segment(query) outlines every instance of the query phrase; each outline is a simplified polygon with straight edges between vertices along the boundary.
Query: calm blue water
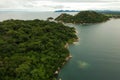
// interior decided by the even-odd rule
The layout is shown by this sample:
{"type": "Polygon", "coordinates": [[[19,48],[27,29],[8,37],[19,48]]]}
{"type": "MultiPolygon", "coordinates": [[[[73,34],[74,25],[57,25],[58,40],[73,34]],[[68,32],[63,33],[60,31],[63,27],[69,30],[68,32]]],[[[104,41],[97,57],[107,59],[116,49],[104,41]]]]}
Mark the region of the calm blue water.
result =
{"type": "Polygon", "coordinates": [[[59,77],[63,80],[120,80],[120,19],[111,19],[111,20],[104,23],[97,24],[79,25],[73,25],[69,24],[70,26],[74,26],[77,30],[78,32],[78,36],[80,39],[81,40],[77,43],[69,46],[70,53],[72,54],[73,58],[64,66],[59,75],[59,77]]]}
{"type": "MultiPolygon", "coordinates": [[[[73,57],[72,58],[63,68],[60,73],[59,76],[62,80],[120,80],[120,19],[112,19],[104,23],[94,24],[83,25],[79,25],[67,24],[67,25],[75,27],[78,32],[78,34],[77,34],[80,39],[78,43],[74,44],[69,46],[69,50],[73,57]]],[[[29,20],[36,19],[47,19],[48,17],[52,17],[54,18],[61,14],[62,13],[46,12],[11,12],[3,11],[5,12],[0,12],[0,21],[6,20],[9,19],[19,19],[26,20],[31,19],[29,20]]],[[[72,14],[76,14],[74,13],[69,13],[72,14]]]]}
{"type": "MultiPolygon", "coordinates": [[[[55,18],[61,14],[62,13],[56,12],[57,13],[53,12],[34,12],[30,11],[32,12],[28,11],[29,12],[25,11],[27,12],[23,11],[0,11],[0,21],[6,20],[9,19],[16,19],[27,20],[40,19],[45,20],[49,17],[51,17],[55,18]]],[[[75,14],[78,12],[72,12],[69,14],[75,14]]]]}

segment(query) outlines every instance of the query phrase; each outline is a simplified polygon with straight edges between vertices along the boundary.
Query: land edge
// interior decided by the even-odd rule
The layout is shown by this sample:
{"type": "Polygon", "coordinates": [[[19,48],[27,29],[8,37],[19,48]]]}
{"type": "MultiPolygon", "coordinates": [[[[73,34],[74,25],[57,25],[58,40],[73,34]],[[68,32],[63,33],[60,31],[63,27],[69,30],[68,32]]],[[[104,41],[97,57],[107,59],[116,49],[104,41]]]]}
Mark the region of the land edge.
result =
{"type": "Polygon", "coordinates": [[[70,22],[58,21],[54,20],[59,23],[66,24],[66,23],[69,24],[79,24],[83,25],[88,24],[95,24],[104,23],[110,20],[110,19],[114,19],[113,18],[109,18],[108,20],[100,22],[91,23],[87,23],[83,22],[85,23],[80,23],[70,22]]]}
{"type": "MultiPolygon", "coordinates": [[[[54,74],[57,76],[56,78],[59,80],[63,80],[60,78],[59,79],[58,76],[60,71],[64,66],[64,65],[68,63],[68,62],[72,57],[71,53],[67,53],[70,54],[64,59],[66,60],[62,63],[62,67],[58,67],[58,69],[56,70],[54,74]]],[[[69,45],[74,44],[76,43],[74,42],[79,42],[80,38],[76,39],[73,39],[75,40],[71,43],[67,42],[64,46],[64,48],[67,48],[68,50],[69,45]]],[[[77,37],[79,36],[77,36],[78,32],[75,28],[75,33],[77,37]]]]}

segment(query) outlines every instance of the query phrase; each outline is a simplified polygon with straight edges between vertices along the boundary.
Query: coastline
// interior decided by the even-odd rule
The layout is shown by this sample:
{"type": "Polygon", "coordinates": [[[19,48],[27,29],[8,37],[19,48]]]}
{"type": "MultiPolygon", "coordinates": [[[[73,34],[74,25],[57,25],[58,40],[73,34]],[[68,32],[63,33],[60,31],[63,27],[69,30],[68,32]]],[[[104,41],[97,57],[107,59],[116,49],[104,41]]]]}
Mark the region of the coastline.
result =
{"type": "Polygon", "coordinates": [[[103,23],[109,21],[111,19],[120,19],[118,18],[109,18],[108,20],[100,22],[91,23],[81,22],[83,23],[79,22],[81,23],[71,22],[58,21],[55,20],[56,22],[64,24],[68,23],[69,24],[78,24],[83,25],[90,24],[94,24],[103,23]]]}
{"type": "MultiPolygon", "coordinates": [[[[66,57],[64,62],[62,62],[62,67],[58,67],[54,74],[56,77],[57,79],[58,77],[58,75],[63,66],[72,58],[72,56],[69,52],[67,57],[66,57]]],[[[69,46],[69,44],[67,42],[64,46],[64,48],[68,48],[69,46]]]]}
{"type": "MultiPolygon", "coordinates": [[[[72,57],[72,56],[69,52],[67,57],[66,57],[64,62],[62,63],[62,67],[57,67],[59,68],[55,71],[55,75],[58,77],[56,77],[57,79],[55,80],[63,80],[60,78],[58,78],[59,73],[62,68],[63,66],[64,68],[64,66],[72,57]]],[[[75,40],[71,43],[67,42],[64,46],[64,48],[67,48],[67,50],[70,44],[74,44],[78,42],[80,39],[80,38],[77,39],[73,39],[75,40]]],[[[75,28],[75,33],[77,36],[78,32],[75,28]]]]}
{"type": "MultiPolygon", "coordinates": [[[[74,40],[73,44],[79,44],[80,38],[79,38],[75,40],[74,40]]],[[[75,34],[78,35],[78,32],[75,28],[75,34]]]]}
{"type": "MultiPolygon", "coordinates": [[[[62,67],[58,67],[54,74],[56,76],[56,80],[62,80],[62,79],[58,77],[59,73],[62,68],[63,66],[64,68],[64,66],[72,57],[72,56],[69,52],[68,55],[65,59],[66,60],[62,63],[62,67]]],[[[69,44],[67,42],[64,46],[64,48],[68,48],[69,46],[69,44]]]]}

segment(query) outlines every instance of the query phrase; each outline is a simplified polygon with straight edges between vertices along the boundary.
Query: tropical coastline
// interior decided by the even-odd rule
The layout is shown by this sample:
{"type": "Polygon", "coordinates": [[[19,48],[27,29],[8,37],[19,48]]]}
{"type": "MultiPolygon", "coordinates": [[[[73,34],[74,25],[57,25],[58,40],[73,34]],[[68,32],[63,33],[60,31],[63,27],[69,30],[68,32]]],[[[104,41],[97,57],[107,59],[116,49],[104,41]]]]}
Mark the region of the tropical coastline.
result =
{"type": "MultiPolygon", "coordinates": [[[[58,68],[55,72],[55,74],[57,77],[58,79],[58,75],[60,71],[64,66],[66,63],[67,65],[67,63],[72,57],[71,53],[69,53],[69,55],[64,59],[66,60],[62,63],[62,67],[60,68],[59,66],[58,68]]],[[[78,42],[80,39],[80,38],[76,39],[73,39],[75,40],[71,43],[69,43],[67,42],[64,46],[64,48],[67,48],[67,50],[70,44],[74,44],[78,42]]],[[[75,34],[77,37],[78,32],[75,28],[75,34]]],[[[60,77],[59,80],[62,80],[60,77]]]]}
{"type": "MultiPolygon", "coordinates": [[[[83,40],[87,42],[90,40],[90,43],[88,44],[92,43],[92,39],[94,42],[100,41],[98,40],[99,39],[97,35],[95,33],[99,33],[98,35],[100,36],[99,34],[104,35],[102,34],[106,35],[107,29],[105,33],[104,31],[105,27],[103,30],[103,34],[98,32],[96,32],[98,27],[102,29],[99,24],[95,23],[95,25],[91,23],[90,24],[84,25],[78,25],[70,24],[70,26],[75,28],[75,29],[71,31],[80,38],[76,39],[70,38],[70,43],[69,42],[69,40],[68,40],[63,43],[62,42],[62,46],[56,46],[59,48],[55,50],[59,50],[61,48],[65,49],[70,51],[66,53],[67,55],[60,57],[55,56],[55,57],[48,60],[49,57],[45,58],[42,58],[41,59],[43,63],[47,58],[46,62],[47,61],[49,61],[50,64],[52,62],[50,61],[56,58],[60,59],[63,58],[63,61],[59,63],[58,61],[52,63],[60,64],[59,67],[53,69],[53,68],[55,65],[45,70],[49,71],[49,72],[45,74],[49,74],[50,71],[53,70],[53,73],[50,73],[53,75],[57,73],[57,77],[62,74],[70,73],[71,69],[69,71],[64,69],[70,62],[70,66],[74,67],[73,66],[74,63],[71,62],[75,59],[78,63],[81,69],[82,68],[83,70],[83,67],[87,68],[89,67],[85,64],[87,63],[89,66],[90,62],[86,62],[87,57],[84,58],[85,61],[78,60],[82,58],[81,57],[77,56],[78,57],[77,59],[75,54],[79,55],[78,53],[83,51],[85,54],[84,50],[87,51],[86,49],[81,49],[83,45],[82,44],[80,48],[79,45],[76,43],[80,43],[78,42],[73,42],[80,40],[81,37],[81,43],[83,43],[83,40]],[[96,39],[95,41],[91,38],[89,39],[86,35],[88,35],[91,34],[91,36],[92,37],[96,35],[96,38],[94,37],[96,39]],[[81,50],[75,50],[73,46],[77,47],[81,50]],[[77,33],[81,31],[82,28],[81,36],[77,33]],[[90,31],[90,30],[94,32],[94,33],[92,35],[90,31]],[[86,38],[82,36],[82,35],[86,36],[87,39],[83,39],[86,38]],[[94,27],[96,24],[97,26],[94,29],[94,27]],[[89,30],[86,32],[86,28],[89,30]],[[86,34],[88,32],[90,33],[88,34],[86,34]],[[75,44],[75,45],[71,45],[71,44],[75,44]],[[66,72],[62,72],[62,70],[64,71],[66,72]],[[72,50],[74,51],[71,52],[71,50],[72,50]],[[88,26],[90,27],[86,27],[86,26],[88,26]],[[76,45],[78,45],[78,46],[74,46],[76,45]],[[72,57],[73,56],[74,56],[73,59],[72,57]],[[72,58],[72,60],[70,60],[71,58],[72,58]],[[69,62],[68,62],[69,60],[71,61],[69,62]],[[54,71],[57,70],[59,71],[54,71]],[[58,72],[61,71],[60,73],[58,72]],[[66,43],[67,41],[68,43],[66,43]],[[70,47],[72,46],[72,48],[70,47]],[[72,66],[71,64],[72,63],[72,66]]],[[[20,32],[26,31],[30,33],[32,33],[28,31],[29,29],[30,31],[30,27],[28,30],[25,28],[29,28],[31,24],[33,26],[34,26],[32,30],[36,30],[36,26],[38,26],[39,20],[33,20],[33,24],[30,19],[29,21],[31,21],[30,23],[25,21],[23,22],[21,21],[23,20],[15,20],[11,19],[13,20],[8,20],[1,22],[1,29],[2,34],[6,34],[5,36],[1,37],[0,44],[4,44],[3,49],[5,52],[6,47],[9,51],[11,47],[14,51],[17,47],[14,48],[14,50],[12,47],[17,46],[15,45],[5,44],[5,42],[5,41],[10,40],[7,42],[15,41],[15,44],[19,45],[19,40],[25,42],[24,39],[25,41],[28,37],[23,36],[24,34],[25,33],[20,34],[19,32],[20,31],[20,32]],[[23,37],[18,40],[18,41],[14,39],[9,38],[10,36],[13,37],[12,35],[14,35],[14,37],[23,37]],[[16,32],[16,29],[19,29],[19,30],[18,32],[16,32]],[[26,25],[24,22],[25,22],[30,25],[26,25]],[[9,30],[8,32],[4,33],[4,31],[6,31],[9,30]],[[24,27],[20,29],[18,28],[20,28],[20,27],[24,27]],[[8,46],[4,47],[5,45],[7,45],[8,46]],[[12,28],[14,30],[11,30],[12,28]],[[1,39],[4,38],[3,40],[1,39]],[[20,21],[20,25],[19,23],[20,21]],[[11,29],[9,29],[10,27],[11,29]],[[34,24],[35,23],[37,24],[34,24]]],[[[10,65],[9,62],[12,63],[13,65],[16,64],[16,65],[20,62],[19,60],[23,60],[27,59],[26,64],[24,64],[20,65],[18,69],[16,69],[16,71],[20,71],[20,68],[21,70],[23,65],[23,69],[28,69],[25,67],[29,65],[33,66],[29,63],[29,59],[32,63],[31,59],[37,58],[38,55],[37,54],[35,58],[34,56],[26,57],[24,54],[26,53],[24,51],[17,59],[17,55],[19,54],[13,55],[15,56],[10,55],[7,57],[0,58],[1,62],[3,60],[9,64],[9,68],[10,69],[12,70],[15,70],[15,67],[12,69],[12,65],[10,65]],[[12,61],[16,61],[18,63],[13,63],[12,62],[12,61]],[[22,55],[24,55],[25,56],[23,58],[22,55]]],[[[41,44],[40,41],[40,39],[37,43],[35,39],[34,43],[31,44],[30,42],[25,44],[24,43],[20,45],[20,47],[24,46],[25,47],[24,45],[28,45],[27,46],[26,48],[30,48],[30,50],[34,48],[35,49],[41,44]],[[39,45],[37,45],[38,43],[39,45]]],[[[46,22],[42,21],[43,24],[41,25],[45,24],[43,28],[41,29],[45,31],[45,35],[46,31],[49,32],[54,26],[52,21],[49,23],[49,21],[46,22]],[[53,26],[50,28],[49,26],[51,26],[52,25],[53,26]],[[48,25],[47,27],[46,24],[48,25]],[[50,25],[47,24],[51,24],[51,25],[50,25]]],[[[120,20],[114,19],[109,19],[111,20],[101,24],[107,24],[105,23],[111,24],[103,27],[109,26],[106,28],[110,28],[112,29],[111,26],[118,24],[119,24],[119,21],[120,20]],[[111,21],[112,21],[112,24],[108,23],[111,21]],[[114,23],[117,21],[118,23],[114,23]]],[[[58,29],[58,32],[62,30],[62,31],[67,32],[63,34],[66,34],[69,29],[64,31],[64,29],[63,25],[61,25],[60,24],[62,23],[60,23],[55,22],[60,25],[59,26],[55,24],[57,26],[63,28],[58,28],[54,30],[57,31],[58,29]]],[[[66,79],[67,74],[66,76],[65,74],[64,78],[60,76],[61,79],[64,80],[74,80],[73,78],[69,79],[66,79]]],[[[52,42],[47,38],[42,38],[44,39],[43,42],[52,42]]],[[[2,65],[1,67],[7,66],[7,64],[0,62],[2,65]]],[[[62,37],[61,41],[64,41],[62,36],[59,35],[59,36],[56,41],[60,38],[62,37]]],[[[39,32],[38,27],[37,28],[38,31],[34,31],[34,32],[36,35],[35,36],[39,35],[35,33],[39,32]]],[[[77,74],[81,74],[85,73],[81,71],[80,73],[78,71],[77,74]]],[[[91,48],[91,46],[95,46],[94,43],[88,48],[91,48]]],[[[52,52],[49,56],[53,55],[55,53],[52,52]]],[[[52,51],[51,44],[49,48],[46,49],[51,49],[52,51]]],[[[35,54],[36,53],[31,52],[30,55],[35,54]]],[[[57,32],[52,33],[55,34],[52,36],[55,36],[57,32]]],[[[86,52],[90,54],[95,52],[86,52]]],[[[42,66],[40,69],[44,70],[44,68],[42,66]]],[[[5,72],[1,71],[0,71],[1,72],[0,74],[2,74],[5,72]]],[[[65,22],[64,25],[65,25],[69,26],[65,22]]],[[[112,28],[114,29],[117,27],[115,26],[112,28]]],[[[41,47],[45,47],[43,45],[42,43],[41,47]]],[[[81,56],[84,54],[80,53],[80,56],[81,56]]],[[[35,70],[40,72],[42,70],[35,70]]],[[[13,75],[14,72],[15,71],[12,71],[13,73],[10,73],[13,75]]],[[[6,73],[8,71],[9,73],[9,70],[7,70],[6,69],[6,73]]],[[[24,50],[24,48],[21,48],[21,50],[24,50]]],[[[4,80],[2,77],[1,78],[1,80],[4,80]]],[[[55,37],[50,37],[51,39],[55,37]]],[[[107,49],[105,48],[109,46],[107,46],[103,48],[107,49]]],[[[8,54],[11,53],[10,50],[8,54]]],[[[94,74],[93,72],[92,74],[88,74],[90,75],[94,74]]],[[[111,41],[111,36],[110,39],[109,37],[110,41],[111,41]]],[[[99,53],[99,52],[96,51],[96,53],[99,53]]],[[[107,53],[102,52],[104,53],[103,55],[107,53]]],[[[101,75],[97,75],[97,76],[101,76],[102,74],[101,75]]],[[[118,26],[118,29],[116,31],[120,28],[118,26]]],[[[1,50],[1,53],[3,56],[2,52],[1,50]]],[[[112,32],[110,31],[115,31],[113,30],[109,31],[112,32]]],[[[105,44],[107,43],[102,42],[105,44]]],[[[35,64],[33,63],[34,65],[35,68],[35,64]]],[[[111,71],[110,69],[108,72],[111,71]]],[[[72,74],[75,76],[77,75],[72,74]]],[[[83,44],[86,45],[86,43],[83,44]]],[[[97,45],[99,43],[95,44],[97,45]]],[[[100,51],[105,51],[103,50],[102,50],[100,51]]],[[[60,54],[58,55],[63,55],[61,54],[60,54]]],[[[98,62],[97,65],[99,65],[98,62]]],[[[100,65],[102,63],[101,61],[100,65]]],[[[33,74],[38,74],[36,73],[35,73],[33,74]]],[[[56,44],[57,45],[60,43],[56,44]]],[[[94,56],[93,53],[92,55],[94,56]]],[[[21,75],[20,78],[22,77],[21,75]]],[[[51,32],[53,32],[52,30],[51,32]]],[[[110,34],[112,33],[108,33],[110,34]]],[[[48,35],[50,34],[46,34],[48,35]]],[[[117,35],[116,33],[115,35],[117,35]]],[[[46,36],[48,37],[50,36],[46,36]]],[[[118,39],[117,37],[116,39],[118,39]]],[[[99,45],[101,45],[100,43],[99,45]]],[[[99,55],[101,54],[97,54],[99,55]]],[[[43,56],[45,57],[45,55],[43,56]]],[[[39,64],[38,62],[37,64],[39,64]]],[[[115,65],[117,65],[116,63],[115,65]]],[[[74,68],[76,68],[75,66],[74,68]]],[[[100,67],[99,69],[101,69],[100,67]]],[[[54,80],[56,80],[55,78],[54,80]]],[[[109,78],[108,80],[110,80],[109,78]]],[[[114,37],[113,38],[114,40],[114,37]]],[[[109,40],[108,41],[109,43],[109,40]]],[[[89,59],[89,56],[88,57],[89,59]]],[[[94,57],[93,58],[94,60],[94,57]]],[[[95,70],[94,71],[95,73],[95,70]]],[[[9,74],[8,75],[9,77],[9,74]]],[[[79,78],[80,80],[80,77],[79,78]]]]}
{"type": "Polygon", "coordinates": [[[10,0],[0,0],[0,80],[120,80],[120,36],[120,0],[14,0],[8,1],[10,0]]]}
{"type": "Polygon", "coordinates": [[[2,64],[0,68],[0,75],[4,75],[1,77],[0,78],[2,80],[7,80],[7,78],[14,79],[20,79],[20,80],[24,79],[29,80],[29,79],[36,80],[42,79],[43,80],[55,80],[56,76],[58,76],[59,71],[72,56],[69,54],[69,50],[67,49],[69,45],[69,43],[73,43],[74,40],[78,38],[77,37],[75,34],[75,28],[69,27],[64,25],[60,23],[53,22],[35,19],[36,20],[16,20],[10,19],[12,20],[7,20],[0,23],[1,24],[0,29],[1,34],[0,37],[0,46],[1,44],[0,53],[0,58],[1,62],[0,64],[2,64]],[[12,73],[12,75],[6,74],[8,73],[12,73]],[[9,64],[8,68],[4,66],[8,66],[7,65],[9,64]],[[37,77],[33,76],[35,75],[39,76],[37,77]],[[6,62],[8,63],[4,63],[4,61],[6,62]],[[6,69],[10,68],[9,69],[9,70],[6,69]],[[29,73],[31,74],[26,74],[29,73]],[[12,76],[15,75],[17,76],[12,76]],[[28,77],[23,77],[26,76],[28,77]],[[47,73],[47,77],[46,75],[47,73]]]}

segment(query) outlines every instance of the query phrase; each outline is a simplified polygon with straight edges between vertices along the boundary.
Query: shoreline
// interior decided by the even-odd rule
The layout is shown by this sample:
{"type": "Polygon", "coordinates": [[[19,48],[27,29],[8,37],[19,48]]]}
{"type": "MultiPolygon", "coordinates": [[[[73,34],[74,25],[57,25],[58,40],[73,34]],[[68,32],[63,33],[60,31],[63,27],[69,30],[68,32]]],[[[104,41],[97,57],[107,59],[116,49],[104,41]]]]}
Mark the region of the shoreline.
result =
{"type": "MultiPolygon", "coordinates": [[[[62,68],[72,57],[72,56],[69,52],[67,57],[66,57],[64,62],[63,62],[61,67],[58,67],[54,74],[56,77],[57,79],[59,74],[59,73],[62,68]]],[[[64,46],[64,48],[68,48],[69,46],[69,44],[67,42],[64,46]]]]}
{"type": "Polygon", "coordinates": [[[120,19],[118,18],[109,18],[109,19],[104,21],[98,22],[89,22],[91,23],[84,22],[80,23],[82,22],[77,23],[75,22],[67,22],[54,20],[55,21],[58,23],[67,24],[65,23],[70,24],[78,24],[82,25],[91,24],[97,24],[106,22],[110,20],[111,19],[120,19]]]}
{"type": "Polygon", "coordinates": [[[59,68],[55,71],[54,75],[56,76],[56,80],[63,80],[57,76],[59,75],[59,74],[61,70],[64,66],[64,65],[68,63],[68,62],[72,57],[73,56],[69,53],[70,54],[66,57],[64,62],[63,62],[61,67],[57,67],[59,68]]]}
{"type": "MultiPolygon", "coordinates": [[[[56,79],[57,80],[62,80],[62,79],[58,77],[59,73],[62,68],[63,66],[64,68],[64,66],[72,57],[72,56],[69,52],[68,55],[65,59],[66,60],[62,63],[62,67],[58,67],[58,68],[55,72],[54,74],[57,76],[56,79]]],[[[80,38],[76,39],[73,39],[75,40],[71,43],[69,44],[74,44],[78,42],[79,42],[80,38]]],[[[64,46],[64,48],[67,48],[68,50],[69,45],[68,41],[64,46]]],[[[77,37],[78,32],[75,28],[75,33],[77,37]]]]}

